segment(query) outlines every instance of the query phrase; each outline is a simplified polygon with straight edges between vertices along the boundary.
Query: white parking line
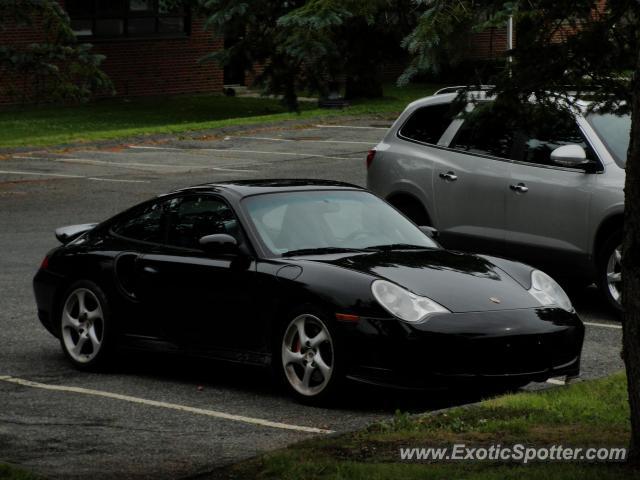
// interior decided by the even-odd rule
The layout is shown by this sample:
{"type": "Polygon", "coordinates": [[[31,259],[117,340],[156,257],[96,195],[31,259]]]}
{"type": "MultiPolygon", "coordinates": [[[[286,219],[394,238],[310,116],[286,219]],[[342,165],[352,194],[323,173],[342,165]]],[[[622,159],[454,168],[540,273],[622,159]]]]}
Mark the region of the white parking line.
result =
{"type": "Polygon", "coordinates": [[[355,129],[368,129],[383,130],[387,130],[391,127],[385,127],[363,126],[341,125],[332,125],[316,124],[318,125],[314,125],[314,127],[319,128],[332,128],[355,129]]]}
{"type": "Polygon", "coordinates": [[[92,177],[87,177],[88,180],[97,181],[111,182],[132,183],[150,183],[150,181],[144,180],[119,179],[102,178],[92,177]]]}
{"type": "Polygon", "coordinates": [[[92,159],[68,158],[56,158],[55,162],[82,164],[102,166],[107,166],[119,168],[138,169],[143,167],[181,169],[186,169],[191,170],[195,169],[239,172],[258,172],[258,170],[246,169],[239,169],[223,167],[214,167],[206,165],[191,165],[159,164],[136,162],[117,162],[92,159]]]}
{"type": "Polygon", "coordinates": [[[48,159],[43,157],[25,156],[15,155],[11,157],[15,159],[35,160],[46,160],[48,159]]]}
{"type": "Polygon", "coordinates": [[[566,384],[565,380],[558,378],[550,378],[546,380],[546,384],[547,383],[555,385],[566,385],[566,384]]]}
{"type": "MultiPolygon", "coordinates": [[[[303,157],[332,159],[339,160],[349,160],[352,158],[346,157],[330,156],[318,154],[303,153],[264,151],[255,150],[233,149],[198,148],[159,147],[135,145],[129,145],[129,148],[136,149],[164,150],[169,151],[174,151],[209,152],[225,152],[246,153],[255,154],[274,155],[303,157]]],[[[359,152],[351,152],[354,153],[361,153],[359,152]]]]}
{"type": "Polygon", "coordinates": [[[89,177],[77,175],[66,174],[62,174],[43,172],[19,171],[12,171],[0,170],[0,174],[17,175],[37,176],[52,177],[69,178],[80,179],[84,179],[96,181],[118,182],[129,183],[150,183],[149,181],[143,180],[119,179],[114,179],[93,177],[89,177]]]}
{"type": "Polygon", "coordinates": [[[24,386],[52,391],[56,391],[96,396],[129,402],[144,405],[163,408],[228,420],[267,427],[310,433],[317,433],[326,434],[333,433],[332,430],[288,424],[256,418],[237,415],[211,410],[152,400],[104,391],[85,388],[46,384],[27,380],[9,376],[0,376],[0,381],[8,382],[24,386]]]}
{"type": "Polygon", "coordinates": [[[64,174],[60,174],[44,172],[19,171],[0,170],[0,174],[15,175],[21,175],[44,176],[56,177],[69,178],[85,178],[84,176],[76,175],[64,174]]]}
{"type": "Polygon", "coordinates": [[[224,140],[230,140],[235,138],[244,139],[248,139],[264,141],[289,142],[321,143],[330,143],[349,144],[353,144],[365,145],[374,146],[376,142],[351,141],[343,140],[327,140],[305,139],[289,139],[279,138],[265,137],[243,136],[229,136],[224,138],[224,140]]]}
{"type": "Polygon", "coordinates": [[[589,322],[582,322],[586,325],[597,327],[609,328],[616,329],[622,329],[622,325],[616,324],[603,323],[589,322]]]}

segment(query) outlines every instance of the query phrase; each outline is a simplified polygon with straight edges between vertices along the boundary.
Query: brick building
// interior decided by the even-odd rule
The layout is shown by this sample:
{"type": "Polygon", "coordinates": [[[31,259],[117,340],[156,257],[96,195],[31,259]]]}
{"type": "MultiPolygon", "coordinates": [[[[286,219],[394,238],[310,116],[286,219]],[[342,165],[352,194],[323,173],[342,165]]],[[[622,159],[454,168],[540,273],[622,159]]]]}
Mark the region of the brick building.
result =
{"type": "MultiPolygon", "coordinates": [[[[245,73],[232,68],[225,71],[214,62],[199,62],[205,55],[220,49],[224,46],[224,40],[204,31],[204,20],[194,15],[185,7],[167,5],[180,3],[167,0],[59,0],[70,16],[73,28],[79,40],[93,44],[93,51],[107,56],[101,67],[113,81],[117,94],[121,96],[171,95],[184,93],[221,92],[225,83],[242,84],[245,80],[245,73]]],[[[476,35],[478,40],[470,43],[469,55],[476,58],[495,58],[503,55],[506,48],[506,30],[493,29],[476,35]]],[[[41,41],[41,30],[36,27],[16,27],[0,30],[0,44],[27,44],[41,41]]],[[[395,79],[402,72],[404,65],[398,63],[387,65],[385,77],[395,79]]],[[[21,99],[0,96],[0,103],[13,103],[21,99]]]]}
{"type": "MultiPolygon", "coordinates": [[[[222,47],[222,41],[204,30],[203,19],[192,15],[185,7],[162,8],[164,2],[156,0],[60,0],[71,19],[73,28],[79,40],[94,44],[93,52],[106,55],[102,68],[112,80],[118,95],[127,96],[160,95],[221,91],[224,83],[224,71],[214,62],[199,63],[202,57],[222,47]]],[[[14,27],[0,31],[0,44],[27,44],[41,41],[41,31],[36,27],[14,27]]],[[[3,103],[17,100],[4,97],[3,103]]]]}

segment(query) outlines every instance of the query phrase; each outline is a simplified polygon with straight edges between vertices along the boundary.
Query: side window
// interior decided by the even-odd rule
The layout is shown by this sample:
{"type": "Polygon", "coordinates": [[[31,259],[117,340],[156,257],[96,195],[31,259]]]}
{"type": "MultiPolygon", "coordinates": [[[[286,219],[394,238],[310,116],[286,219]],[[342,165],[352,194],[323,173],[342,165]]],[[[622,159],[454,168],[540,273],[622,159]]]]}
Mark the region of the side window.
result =
{"type": "Polygon", "coordinates": [[[142,241],[157,243],[162,243],[164,239],[164,233],[163,212],[166,201],[159,201],[148,205],[137,211],[129,217],[119,221],[112,228],[113,232],[124,237],[142,241]]]}
{"type": "Polygon", "coordinates": [[[491,104],[477,105],[475,109],[467,114],[462,125],[449,145],[449,147],[472,153],[487,155],[508,159],[512,159],[512,149],[514,141],[514,128],[508,116],[501,112],[497,112],[491,104]]]}
{"type": "Polygon", "coordinates": [[[448,127],[457,113],[456,107],[450,103],[441,104],[422,107],[415,111],[400,129],[400,135],[405,138],[431,144],[437,144],[440,138],[448,127]]]}
{"type": "Polygon", "coordinates": [[[518,133],[514,155],[514,160],[542,165],[556,165],[551,159],[551,152],[562,145],[577,144],[584,148],[588,159],[593,162],[597,162],[595,153],[584,137],[577,124],[573,115],[565,111],[545,109],[539,116],[531,117],[538,120],[530,122],[518,133]]]}
{"type": "Polygon", "coordinates": [[[199,240],[204,236],[225,233],[238,238],[239,226],[234,214],[224,201],[216,197],[208,195],[196,195],[173,199],[168,207],[168,244],[185,248],[200,249],[199,240]]]}

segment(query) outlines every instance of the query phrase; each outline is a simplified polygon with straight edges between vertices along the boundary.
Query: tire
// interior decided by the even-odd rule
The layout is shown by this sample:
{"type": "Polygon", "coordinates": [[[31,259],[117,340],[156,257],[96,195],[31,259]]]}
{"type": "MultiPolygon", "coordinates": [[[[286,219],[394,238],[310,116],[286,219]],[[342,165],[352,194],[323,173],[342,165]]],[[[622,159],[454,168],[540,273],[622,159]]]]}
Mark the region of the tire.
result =
{"type": "Polygon", "coordinates": [[[275,337],[272,357],[276,376],[291,396],[303,403],[317,405],[324,405],[332,403],[336,400],[339,387],[344,381],[344,364],[339,346],[339,340],[328,316],[322,310],[310,305],[306,305],[291,312],[275,337]]]}
{"type": "Polygon", "coordinates": [[[99,286],[89,280],[81,280],[71,285],[64,295],[59,314],[58,328],[61,347],[68,360],[78,369],[88,371],[96,371],[103,370],[108,364],[115,346],[113,324],[109,306],[106,296],[99,286]]]}
{"type": "Polygon", "coordinates": [[[432,226],[432,223],[426,210],[418,201],[404,198],[402,198],[395,200],[391,199],[390,203],[397,209],[418,226],[432,226]]]}
{"type": "Polygon", "coordinates": [[[610,306],[613,308],[616,313],[621,314],[622,310],[621,297],[622,280],[620,273],[621,248],[622,240],[622,231],[618,230],[611,234],[604,243],[597,257],[597,263],[598,285],[600,290],[610,306]]]}

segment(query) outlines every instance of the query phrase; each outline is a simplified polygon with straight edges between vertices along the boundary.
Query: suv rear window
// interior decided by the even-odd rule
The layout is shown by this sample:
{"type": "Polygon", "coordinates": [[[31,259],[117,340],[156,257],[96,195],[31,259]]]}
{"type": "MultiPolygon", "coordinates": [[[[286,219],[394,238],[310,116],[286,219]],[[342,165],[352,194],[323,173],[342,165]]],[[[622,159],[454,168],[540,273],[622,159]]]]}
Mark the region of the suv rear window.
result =
{"type": "Polygon", "coordinates": [[[404,124],[399,131],[400,136],[409,139],[425,143],[436,144],[450,124],[459,109],[451,103],[442,103],[444,104],[430,105],[417,109],[404,124]]]}

